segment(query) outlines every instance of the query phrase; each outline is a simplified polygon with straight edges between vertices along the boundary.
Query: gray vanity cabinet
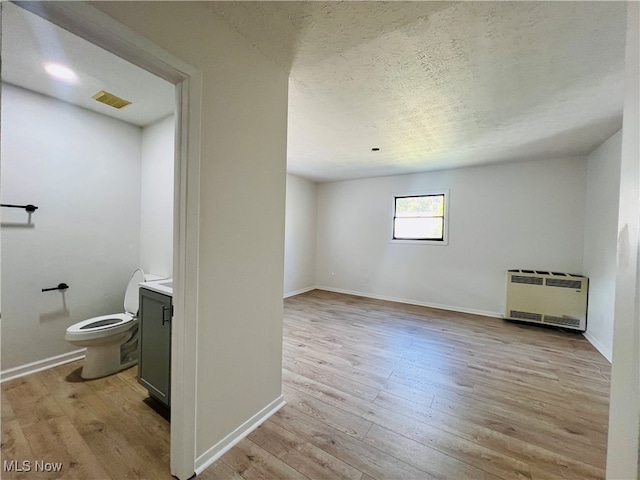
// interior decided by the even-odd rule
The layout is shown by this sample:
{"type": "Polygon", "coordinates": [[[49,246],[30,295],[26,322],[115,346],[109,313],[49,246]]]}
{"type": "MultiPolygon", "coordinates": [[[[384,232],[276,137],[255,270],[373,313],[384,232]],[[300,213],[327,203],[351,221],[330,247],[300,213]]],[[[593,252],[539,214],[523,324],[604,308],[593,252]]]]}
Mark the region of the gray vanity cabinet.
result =
{"type": "Polygon", "coordinates": [[[170,407],[171,341],[172,297],[140,287],[139,319],[139,353],[138,380],[148,391],[150,396],[166,406],[170,407]]]}

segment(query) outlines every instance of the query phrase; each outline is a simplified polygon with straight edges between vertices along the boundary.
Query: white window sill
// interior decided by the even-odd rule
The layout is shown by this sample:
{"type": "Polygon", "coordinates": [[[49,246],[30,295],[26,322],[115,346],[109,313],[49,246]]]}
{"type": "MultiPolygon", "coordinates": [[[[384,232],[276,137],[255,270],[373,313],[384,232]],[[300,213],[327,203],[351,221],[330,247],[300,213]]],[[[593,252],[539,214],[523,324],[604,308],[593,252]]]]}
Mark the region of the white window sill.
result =
{"type": "Polygon", "coordinates": [[[407,240],[397,239],[393,239],[388,243],[397,244],[412,244],[431,245],[435,245],[444,246],[448,245],[448,240],[446,239],[442,241],[428,240],[407,240]]]}

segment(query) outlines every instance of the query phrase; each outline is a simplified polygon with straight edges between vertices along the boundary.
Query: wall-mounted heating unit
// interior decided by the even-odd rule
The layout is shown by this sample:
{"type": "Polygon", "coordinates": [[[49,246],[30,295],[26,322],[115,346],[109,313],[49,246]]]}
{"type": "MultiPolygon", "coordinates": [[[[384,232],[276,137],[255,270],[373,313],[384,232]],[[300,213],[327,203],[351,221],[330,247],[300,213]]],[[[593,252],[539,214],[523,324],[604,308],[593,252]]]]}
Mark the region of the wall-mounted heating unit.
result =
{"type": "Polygon", "coordinates": [[[505,317],[507,319],[549,325],[582,331],[586,331],[588,287],[588,278],[583,276],[556,272],[529,270],[508,270],[507,275],[507,295],[505,317]]]}

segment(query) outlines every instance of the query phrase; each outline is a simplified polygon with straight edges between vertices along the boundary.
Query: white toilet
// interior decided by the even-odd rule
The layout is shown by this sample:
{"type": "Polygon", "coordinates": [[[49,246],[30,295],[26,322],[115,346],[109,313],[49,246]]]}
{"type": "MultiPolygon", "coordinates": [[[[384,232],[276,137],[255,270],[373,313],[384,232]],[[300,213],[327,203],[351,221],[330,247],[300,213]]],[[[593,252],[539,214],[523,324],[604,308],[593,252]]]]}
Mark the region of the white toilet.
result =
{"type": "MultiPolygon", "coordinates": [[[[138,359],[138,321],[137,317],[139,306],[139,283],[149,280],[141,269],[137,269],[133,274],[127,286],[124,301],[125,312],[95,317],[77,323],[67,328],[65,338],[69,342],[80,347],[86,347],[86,354],[81,375],[83,379],[92,379],[106,376],[123,370],[137,363],[138,359]]],[[[160,277],[154,276],[154,280],[160,277]]]]}

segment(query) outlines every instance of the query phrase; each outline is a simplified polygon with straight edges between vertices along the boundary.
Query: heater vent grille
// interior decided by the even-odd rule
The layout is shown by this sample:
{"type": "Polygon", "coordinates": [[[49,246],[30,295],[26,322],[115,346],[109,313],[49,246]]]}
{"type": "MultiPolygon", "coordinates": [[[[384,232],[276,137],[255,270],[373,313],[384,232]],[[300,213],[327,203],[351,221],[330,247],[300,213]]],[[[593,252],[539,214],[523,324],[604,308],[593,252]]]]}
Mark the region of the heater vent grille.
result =
{"type": "Polygon", "coordinates": [[[542,321],[542,315],[537,313],[525,312],[515,310],[511,310],[510,313],[510,317],[516,319],[525,320],[542,321]]]}
{"type": "Polygon", "coordinates": [[[582,331],[586,331],[587,314],[588,278],[580,275],[555,272],[548,270],[524,270],[520,269],[507,271],[507,296],[505,310],[505,318],[514,320],[555,326],[582,331]]]}
{"type": "Polygon", "coordinates": [[[526,284],[539,285],[543,285],[543,278],[539,277],[529,276],[521,276],[513,275],[511,278],[511,282],[514,283],[526,284]]]}
{"type": "Polygon", "coordinates": [[[97,101],[117,109],[123,108],[132,103],[117,96],[103,90],[96,93],[92,98],[97,101]]]}
{"type": "Polygon", "coordinates": [[[566,317],[550,316],[552,315],[544,315],[544,323],[561,326],[578,327],[580,326],[580,319],[576,318],[566,317]]]}
{"type": "Polygon", "coordinates": [[[548,286],[565,288],[578,289],[582,288],[582,282],[578,280],[569,280],[563,279],[548,278],[546,281],[546,285],[548,286]]]}

